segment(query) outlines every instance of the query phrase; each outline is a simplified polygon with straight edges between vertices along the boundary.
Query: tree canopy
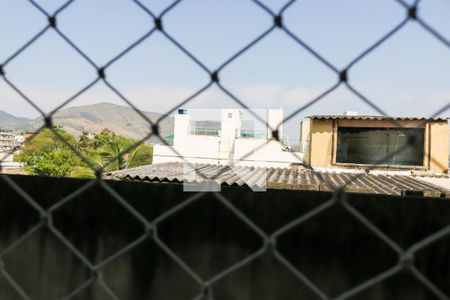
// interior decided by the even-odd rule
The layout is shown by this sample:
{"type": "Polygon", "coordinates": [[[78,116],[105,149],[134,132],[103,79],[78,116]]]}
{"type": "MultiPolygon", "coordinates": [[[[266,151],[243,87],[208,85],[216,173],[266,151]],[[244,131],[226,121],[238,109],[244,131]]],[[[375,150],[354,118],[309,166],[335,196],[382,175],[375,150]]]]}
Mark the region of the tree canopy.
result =
{"type": "Polygon", "coordinates": [[[15,159],[25,163],[25,171],[30,175],[53,176],[63,176],[83,178],[91,178],[95,177],[95,170],[99,169],[103,171],[113,171],[122,169],[135,167],[152,163],[153,148],[151,146],[126,137],[118,136],[112,131],[105,129],[99,133],[91,135],[87,132],[83,132],[78,140],[61,127],[55,127],[50,130],[46,128],[42,130],[37,134],[22,148],[21,152],[15,159]]]}

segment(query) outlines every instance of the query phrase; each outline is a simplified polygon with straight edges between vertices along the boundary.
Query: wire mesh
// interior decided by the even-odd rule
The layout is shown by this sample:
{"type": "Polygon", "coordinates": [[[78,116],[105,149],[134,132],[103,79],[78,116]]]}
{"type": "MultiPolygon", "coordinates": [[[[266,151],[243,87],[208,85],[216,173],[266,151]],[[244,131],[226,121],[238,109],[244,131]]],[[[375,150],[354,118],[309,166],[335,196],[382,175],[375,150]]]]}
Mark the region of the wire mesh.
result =
{"type": "MultiPolygon", "coordinates": [[[[375,102],[355,88],[349,80],[353,67],[388,40],[394,38],[398,31],[413,22],[417,24],[426,32],[450,50],[450,41],[420,17],[420,1],[409,4],[401,0],[394,1],[404,8],[405,15],[398,23],[382,37],[348,63],[344,68],[340,69],[287,27],[282,18],[296,0],[289,1],[276,12],[259,0],[250,1],[273,19],[272,24],[251,40],[241,49],[227,59],[216,69],[211,69],[184,46],[165,29],[164,22],[173,9],[179,5],[183,0],[174,1],[158,14],[154,13],[145,5],[138,0],[130,1],[143,11],[153,23],[147,32],[103,65],[97,65],[81,48],[59,29],[58,24],[62,12],[69,11],[74,0],[67,1],[53,13],[49,13],[34,0],[28,0],[29,4],[42,14],[47,20],[47,24],[34,36],[15,51],[0,64],[0,77],[10,87],[27,103],[39,111],[46,124],[37,131],[47,128],[95,171],[96,178],[50,207],[43,208],[8,176],[1,175],[1,179],[14,189],[41,216],[40,221],[31,229],[0,252],[0,273],[22,299],[32,299],[20,285],[10,274],[2,259],[36,231],[44,227],[65,245],[90,271],[90,278],[63,298],[70,299],[76,297],[93,282],[97,281],[103,290],[113,299],[120,299],[102,278],[102,269],[112,261],[122,256],[150,238],[197,282],[199,293],[194,299],[213,299],[215,283],[221,279],[255,260],[267,252],[271,254],[320,299],[331,299],[321,289],[287,259],[277,248],[277,239],[294,228],[336,206],[341,206],[355,219],[398,255],[398,263],[391,268],[344,292],[334,299],[349,299],[372,286],[406,270],[439,299],[450,299],[450,295],[446,295],[414,266],[414,255],[431,244],[450,235],[450,226],[446,226],[406,249],[401,247],[378,228],[354,207],[346,201],[345,187],[358,179],[358,175],[352,177],[344,184],[339,186],[329,183],[334,190],[333,198],[268,235],[220,193],[214,193],[217,201],[254,231],[262,241],[262,247],[247,257],[221,271],[210,278],[202,278],[171,249],[167,246],[157,233],[160,223],[197,201],[204,193],[195,194],[150,222],[102,179],[105,167],[117,158],[112,159],[103,167],[97,168],[72,145],[54,128],[52,119],[57,112],[100,82],[104,84],[147,122],[152,131],[137,143],[122,151],[119,155],[123,155],[138,146],[152,136],[158,137],[162,143],[169,145],[161,135],[158,125],[178,108],[188,103],[214,86],[228,96],[241,107],[247,109],[261,122],[269,125],[249,108],[244,100],[235,95],[220,82],[220,74],[240,56],[259,44],[275,31],[281,32],[291,39],[336,76],[336,82],[318,96],[298,108],[284,119],[276,128],[271,128],[273,137],[281,143],[278,134],[279,127],[342,86],[381,115],[389,117],[387,113],[375,102]],[[210,82],[166,112],[156,121],[151,120],[108,80],[108,72],[111,66],[124,57],[133,49],[139,46],[156,32],[161,33],[170,43],[176,47],[202,71],[209,75],[210,82]],[[71,243],[53,223],[53,212],[64,206],[93,185],[97,185],[113,197],[115,201],[134,217],[142,225],[142,235],[126,246],[108,257],[97,263],[91,261],[71,243]],[[32,98],[24,93],[8,76],[8,65],[16,60],[44,35],[47,31],[53,31],[98,74],[95,79],[79,90],[49,113],[45,113],[32,98]]],[[[438,109],[432,117],[439,115],[450,107],[450,103],[438,109]]],[[[402,124],[394,119],[390,121],[397,127],[401,128],[402,124]]],[[[254,149],[249,153],[244,158],[259,149],[254,149]]],[[[400,153],[405,147],[396,150],[400,153]]]]}

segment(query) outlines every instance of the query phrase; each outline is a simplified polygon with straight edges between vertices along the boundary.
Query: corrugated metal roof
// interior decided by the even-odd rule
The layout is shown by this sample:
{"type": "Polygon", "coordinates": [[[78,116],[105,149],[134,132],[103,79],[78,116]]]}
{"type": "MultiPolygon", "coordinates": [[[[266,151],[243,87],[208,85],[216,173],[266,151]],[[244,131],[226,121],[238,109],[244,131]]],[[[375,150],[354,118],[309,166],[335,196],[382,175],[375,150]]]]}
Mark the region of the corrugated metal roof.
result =
{"type": "Polygon", "coordinates": [[[418,117],[394,117],[380,116],[358,115],[312,115],[307,118],[314,119],[330,119],[335,120],[339,119],[354,120],[397,120],[401,121],[405,120],[418,121],[447,121],[448,118],[444,118],[438,117],[434,118],[418,117]]]}
{"type": "Polygon", "coordinates": [[[190,171],[184,168],[184,164],[180,162],[169,162],[107,173],[108,178],[123,180],[137,180],[155,182],[170,182],[179,183],[183,182],[194,183],[204,182],[208,178],[221,185],[231,185],[255,187],[261,188],[265,186],[270,189],[284,189],[330,191],[349,182],[346,189],[347,192],[354,192],[399,195],[406,194],[413,194],[438,197],[450,195],[450,192],[432,184],[418,180],[411,176],[399,175],[383,175],[367,174],[320,172],[301,167],[281,168],[270,168],[242,166],[232,167],[222,165],[196,164],[195,169],[190,171]]]}

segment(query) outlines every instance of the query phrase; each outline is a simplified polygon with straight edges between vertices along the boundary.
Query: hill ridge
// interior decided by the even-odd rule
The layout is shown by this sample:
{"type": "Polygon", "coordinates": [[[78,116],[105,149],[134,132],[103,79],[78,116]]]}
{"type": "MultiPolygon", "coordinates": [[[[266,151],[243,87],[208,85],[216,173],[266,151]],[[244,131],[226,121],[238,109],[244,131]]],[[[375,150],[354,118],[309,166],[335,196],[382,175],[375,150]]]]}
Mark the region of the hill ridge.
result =
{"type": "MultiPolygon", "coordinates": [[[[100,132],[102,129],[107,128],[115,132],[116,134],[136,139],[141,139],[150,133],[151,127],[147,120],[144,118],[131,107],[103,101],[101,102],[85,105],[73,106],[62,109],[54,114],[53,119],[55,125],[63,126],[65,130],[74,135],[79,136],[83,130],[93,133],[100,132]]],[[[18,117],[0,110],[0,128],[5,129],[10,129],[16,131],[36,131],[44,125],[42,116],[33,119],[18,117]]],[[[170,135],[173,131],[173,117],[169,116],[159,123],[161,136],[170,135]]],[[[160,118],[162,114],[155,112],[140,111],[142,114],[151,121],[155,121],[160,118]]],[[[159,140],[153,136],[152,141],[159,140]]]]}

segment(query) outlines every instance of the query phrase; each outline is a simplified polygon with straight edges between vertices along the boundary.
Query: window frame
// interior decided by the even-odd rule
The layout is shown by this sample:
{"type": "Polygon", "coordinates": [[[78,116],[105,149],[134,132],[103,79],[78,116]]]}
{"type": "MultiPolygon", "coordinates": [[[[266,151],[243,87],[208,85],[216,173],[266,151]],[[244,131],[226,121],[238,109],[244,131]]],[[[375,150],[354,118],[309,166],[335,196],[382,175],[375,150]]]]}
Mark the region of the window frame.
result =
{"type": "Polygon", "coordinates": [[[362,120],[343,119],[339,120],[333,120],[332,149],[331,153],[332,157],[331,161],[331,165],[337,167],[343,167],[373,169],[382,169],[415,170],[427,170],[430,166],[430,149],[429,132],[430,130],[429,123],[424,124],[419,122],[407,121],[394,122],[391,120],[362,120]],[[404,165],[382,164],[372,164],[350,163],[336,162],[337,154],[338,131],[339,127],[354,127],[395,129],[402,128],[419,128],[424,129],[423,161],[422,165],[404,165]],[[395,125],[400,123],[401,127],[395,125]]]}

